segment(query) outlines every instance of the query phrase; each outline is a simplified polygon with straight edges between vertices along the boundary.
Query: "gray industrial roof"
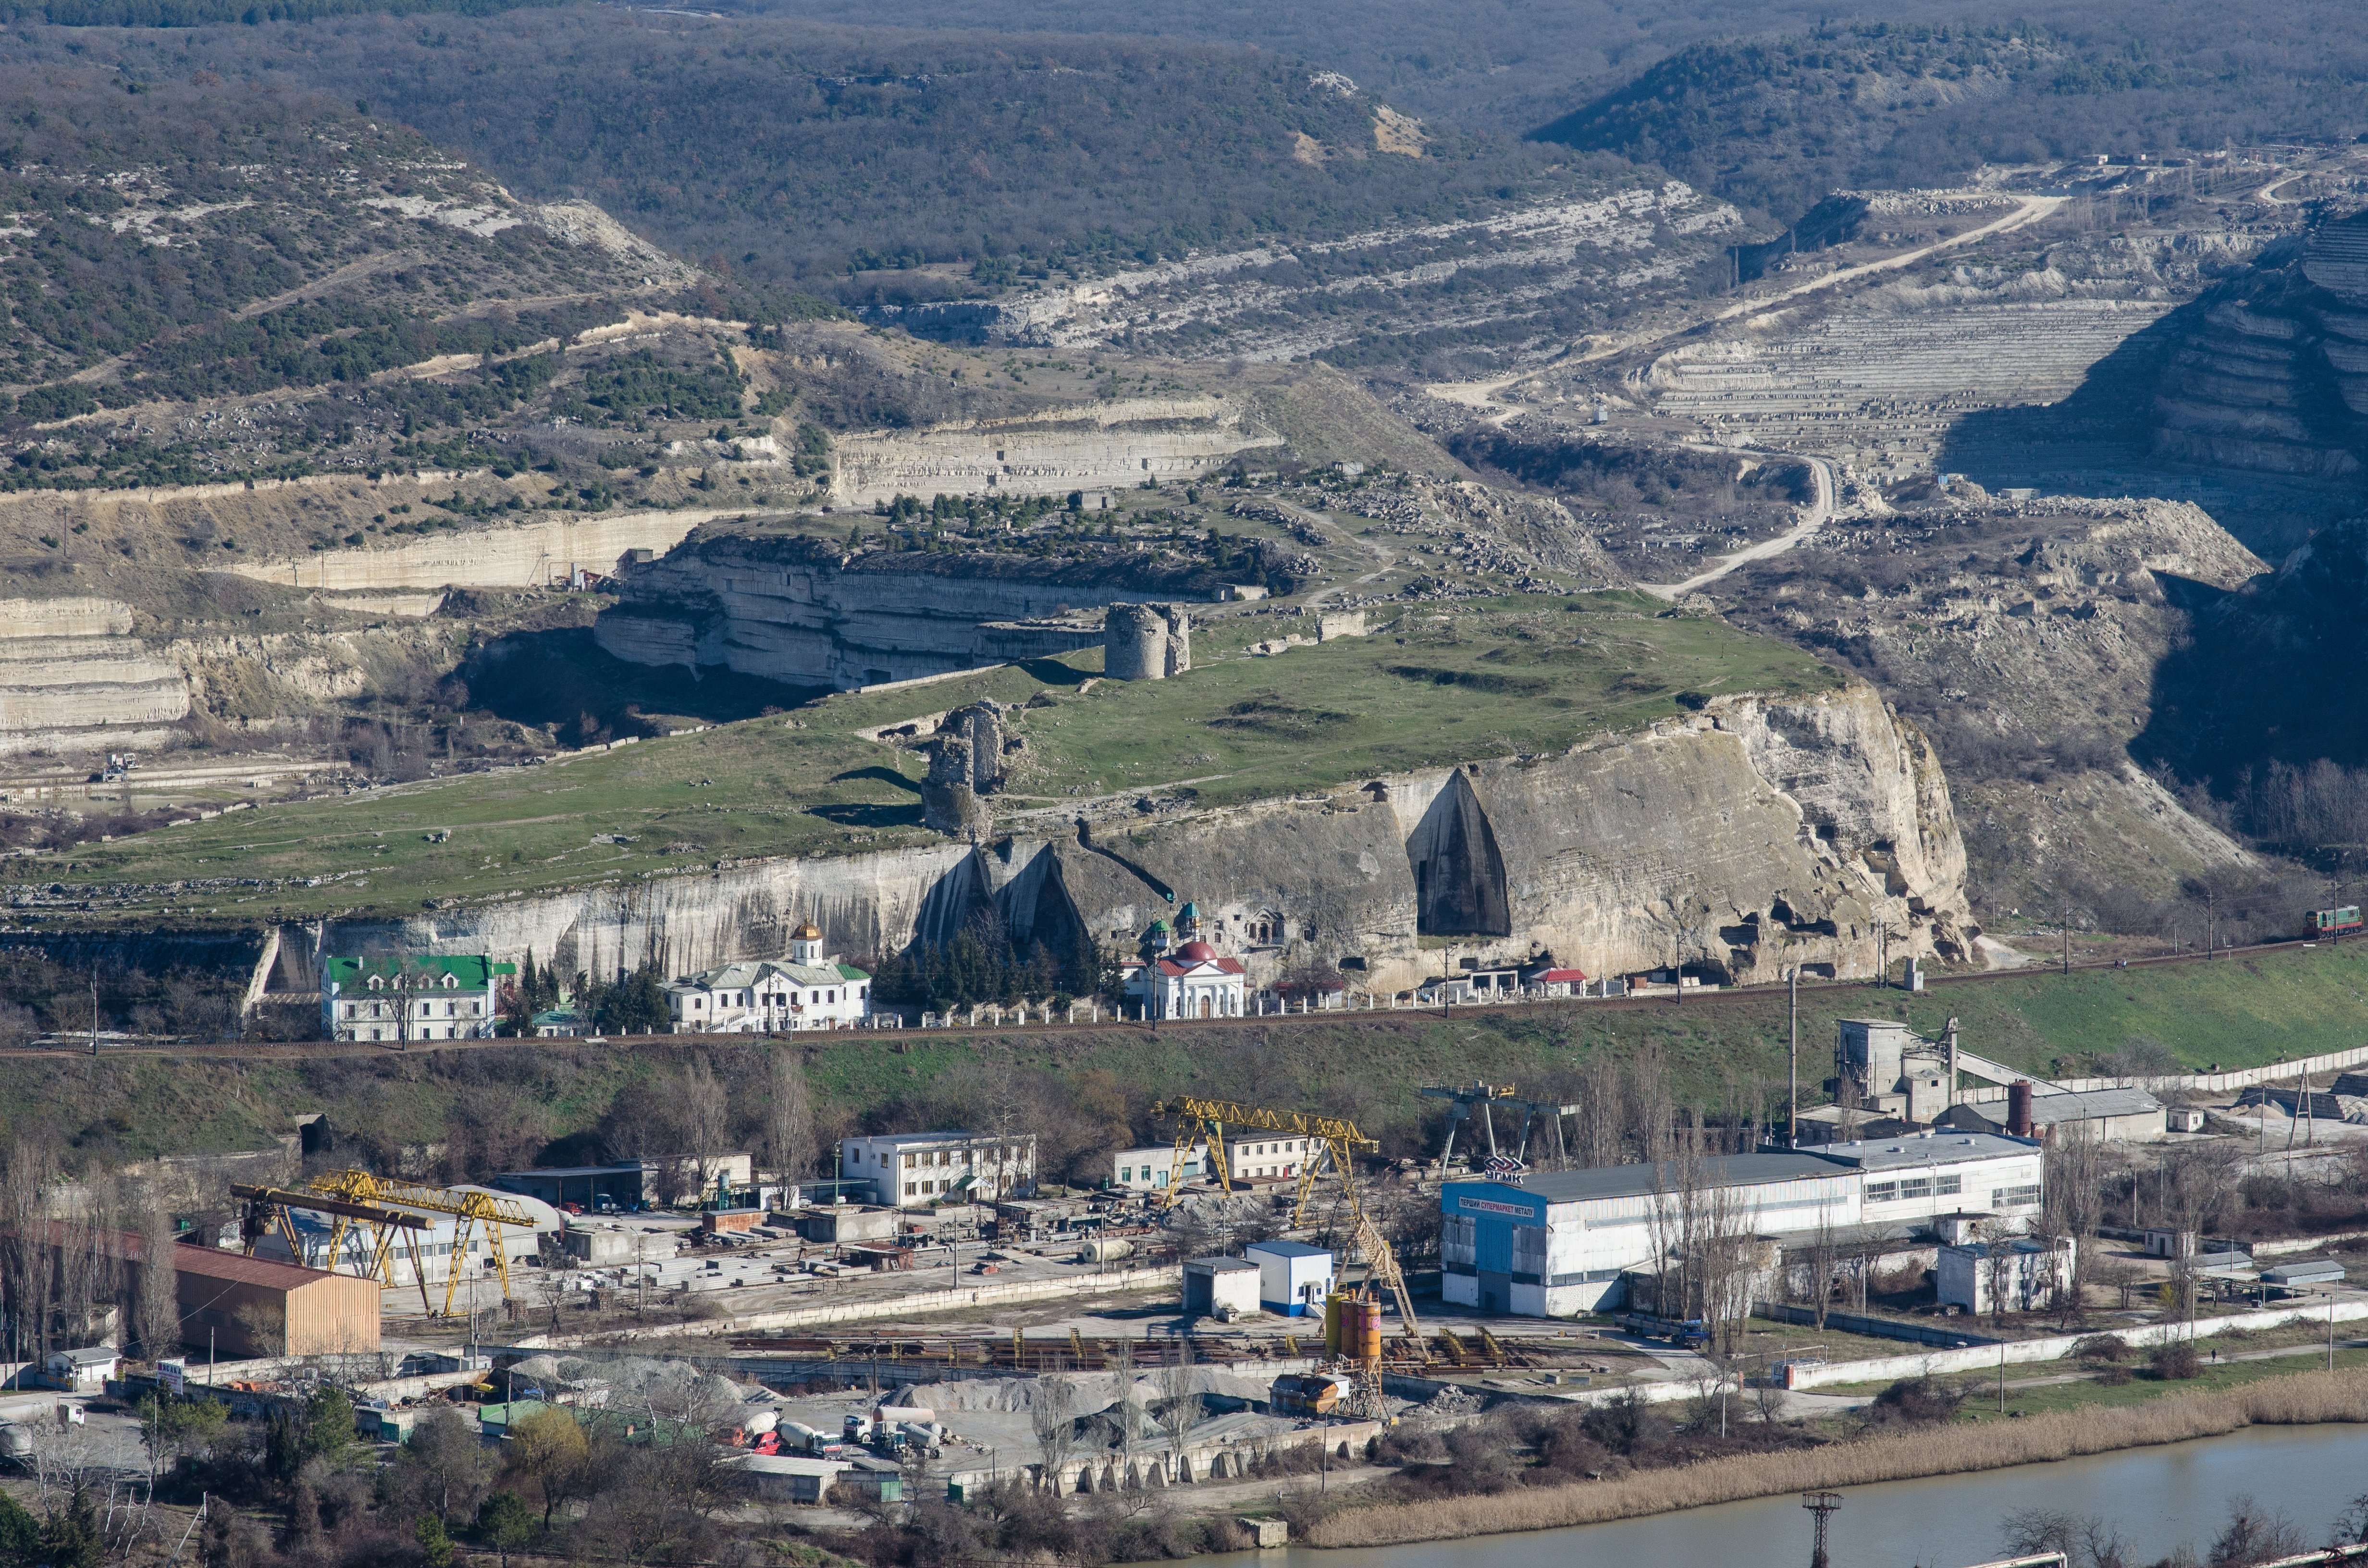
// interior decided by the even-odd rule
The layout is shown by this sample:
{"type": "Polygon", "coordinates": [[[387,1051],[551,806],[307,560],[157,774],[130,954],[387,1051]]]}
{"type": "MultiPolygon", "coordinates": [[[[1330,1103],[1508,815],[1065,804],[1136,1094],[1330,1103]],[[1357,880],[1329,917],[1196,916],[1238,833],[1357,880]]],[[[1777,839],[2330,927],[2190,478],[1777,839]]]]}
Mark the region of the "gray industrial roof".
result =
{"type": "MultiPolygon", "coordinates": [[[[1681,1180],[1674,1165],[1631,1165],[1532,1175],[1517,1184],[1474,1182],[1449,1184],[1450,1187],[1499,1184],[1554,1204],[1641,1196],[1676,1189],[1681,1180]]],[[[1845,1168],[1808,1153],[1780,1153],[1712,1156],[1701,1161],[1704,1183],[1716,1186],[1753,1186],[1816,1177],[1832,1177],[1846,1174],[1845,1168]]]]}
{"type": "Polygon", "coordinates": [[[1281,1257],[1329,1256],[1328,1250],[1305,1244],[1288,1240],[1276,1240],[1252,1244],[1246,1247],[1246,1253],[1259,1253],[1281,1257]]]}
{"type": "Polygon", "coordinates": [[[2037,1146],[2031,1142],[1993,1133],[1948,1131],[1886,1139],[1873,1139],[1818,1145],[1814,1153],[1819,1157],[1840,1162],[1858,1168],[1873,1170],[1927,1165],[1933,1163],[2003,1157],[2032,1153],[2037,1146]]]}
{"type": "Polygon", "coordinates": [[[2136,1086],[2033,1095],[2032,1112],[2034,1124],[2046,1125],[2061,1120],[2140,1115],[2162,1109],[2162,1103],[2151,1093],[2136,1086]]]}

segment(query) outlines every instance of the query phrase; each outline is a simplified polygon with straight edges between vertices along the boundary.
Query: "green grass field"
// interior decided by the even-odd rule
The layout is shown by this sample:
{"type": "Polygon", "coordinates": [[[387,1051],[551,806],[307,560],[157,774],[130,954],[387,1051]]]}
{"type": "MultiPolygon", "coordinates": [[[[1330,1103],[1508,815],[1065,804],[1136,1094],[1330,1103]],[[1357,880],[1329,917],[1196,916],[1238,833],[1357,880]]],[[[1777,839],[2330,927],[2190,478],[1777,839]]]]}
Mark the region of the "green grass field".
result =
{"type": "Polygon", "coordinates": [[[1186,787],[1210,805],[1349,784],[1383,772],[1568,745],[1586,734],[1634,729],[1679,710],[1679,695],[1826,690],[1841,677],[1804,655],[1706,619],[1659,615],[1642,595],[1539,596],[1411,608],[1378,634],[1256,657],[1244,648],[1303,623],[1252,616],[1216,620],[1196,635],[1196,668],[1176,681],[1083,685],[1099,666],[1098,652],[990,669],[906,690],[834,695],[800,710],[528,767],[261,808],[7,864],[0,879],[119,890],[85,919],[205,926],[338,914],[404,914],[443,899],[479,901],[702,869],[726,858],[844,853],[939,841],[919,824],[920,755],[859,733],[989,697],[1005,704],[1045,701],[1014,718],[1028,750],[998,816],[1021,832],[1032,808],[1053,833],[1080,799],[1186,787]],[[174,884],[265,878],[272,886],[177,888],[174,884]]]}

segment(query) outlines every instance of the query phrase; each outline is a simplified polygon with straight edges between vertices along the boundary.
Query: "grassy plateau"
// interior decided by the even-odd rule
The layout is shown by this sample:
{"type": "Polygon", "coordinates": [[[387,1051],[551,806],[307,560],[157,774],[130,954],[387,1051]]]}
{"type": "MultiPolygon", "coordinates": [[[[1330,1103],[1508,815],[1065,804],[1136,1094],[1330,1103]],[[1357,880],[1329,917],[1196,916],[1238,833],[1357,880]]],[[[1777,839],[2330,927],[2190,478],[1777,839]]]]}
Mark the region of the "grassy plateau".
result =
{"type": "Polygon", "coordinates": [[[1302,630],[1304,619],[1248,615],[1214,619],[1195,632],[1195,668],[1178,680],[1094,683],[1099,652],[982,670],[916,687],[833,695],[798,710],[521,767],[360,790],[193,821],[114,842],[8,861],[0,881],[90,890],[75,925],[169,922],[183,929],[341,914],[404,913],[447,899],[474,902],[711,868],[720,858],[857,853],[939,841],[920,824],[921,754],[866,734],[982,699],[1027,707],[1011,721],[1028,749],[997,814],[1019,832],[1038,809],[1049,833],[1094,798],[1185,789],[1208,806],[1340,786],[1382,773],[1471,758],[1561,749],[1593,733],[1633,730],[1680,710],[1679,695],[1826,690],[1841,677],[1805,655],[1707,619],[1664,614],[1639,594],[1506,597],[1407,608],[1371,635],[1259,654],[1252,647],[1302,630]]]}

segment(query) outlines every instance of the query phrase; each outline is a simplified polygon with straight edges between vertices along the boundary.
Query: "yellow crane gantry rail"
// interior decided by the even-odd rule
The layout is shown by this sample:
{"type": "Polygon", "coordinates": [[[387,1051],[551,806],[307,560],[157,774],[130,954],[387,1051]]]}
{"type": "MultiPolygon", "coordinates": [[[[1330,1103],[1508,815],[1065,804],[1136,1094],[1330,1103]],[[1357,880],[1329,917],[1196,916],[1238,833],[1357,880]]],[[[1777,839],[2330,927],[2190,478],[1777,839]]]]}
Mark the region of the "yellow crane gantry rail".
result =
{"type": "Polygon", "coordinates": [[[1224,1129],[1261,1131],[1305,1138],[1317,1146],[1300,1165],[1292,1228],[1303,1226],[1309,1201],[1326,1171],[1336,1174],[1351,1219],[1352,1247],[1365,1255],[1370,1279],[1378,1279],[1391,1293],[1409,1337],[1420,1333],[1410,1293],[1394,1252],[1363,1209],[1354,1176],[1353,1154],[1379,1152],[1379,1142],[1363,1134],[1354,1122],[1342,1118],[1246,1106],[1238,1103],[1181,1096],[1154,1105],[1153,1114],[1178,1117],[1178,1133],[1167,1183],[1158,1198],[1162,1208],[1172,1206],[1183,1184],[1187,1158],[1196,1138],[1206,1138],[1221,1190],[1231,1193],[1231,1176],[1224,1151],[1224,1129]]]}
{"type": "MultiPolygon", "coordinates": [[[[435,1187],[350,1170],[313,1177],[307,1185],[317,1193],[357,1205],[393,1206],[447,1215],[455,1219],[454,1234],[442,1312],[449,1317],[460,1278],[465,1272],[470,1244],[479,1226],[483,1227],[506,1301],[510,1299],[511,1288],[502,1227],[535,1229],[534,1217],[515,1200],[500,1195],[468,1189],[435,1187]]],[[[427,1299],[422,1275],[423,1302],[427,1299]]]]}
{"type": "Polygon", "coordinates": [[[245,1203],[259,1223],[243,1224],[244,1253],[251,1256],[263,1233],[277,1228],[297,1261],[304,1262],[308,1253],[297,1233],[290,1211],[299,1210],[329,1215],[332,1221],[326,1250],[328,1271],[340,1272],[348,1229],[358,1229],[369,1237],[369,1260],[358,1273],[391,1288],[396,1284],[393,1250],[403,1233],[410,1232],[409,1250],[425,1312],[431,1308],[420,1263],[416,1233],[431,1229],[431,1222],[416,1214],[312,1192],[233,1183],[231,1195],[245,1203]]]}

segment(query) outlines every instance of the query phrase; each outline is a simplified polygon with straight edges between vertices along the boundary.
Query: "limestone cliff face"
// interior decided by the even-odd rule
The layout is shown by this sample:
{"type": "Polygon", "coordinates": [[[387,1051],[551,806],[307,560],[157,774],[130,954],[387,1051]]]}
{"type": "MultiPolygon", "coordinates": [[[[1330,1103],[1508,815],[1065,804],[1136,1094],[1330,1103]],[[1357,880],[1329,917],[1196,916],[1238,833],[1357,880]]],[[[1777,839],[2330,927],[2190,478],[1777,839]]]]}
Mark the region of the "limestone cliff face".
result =
{"type": "Polygon", "coordinates": [[[2368,212],[2323,225],[2304,243],[2271,252],[2260,266],[2189,306],[2173,324],[2180,329],[2156,396],[2156,450],[2185,462],[2355,482],[2368,459],[2368,212]]]}
{"type": "Polygon", "coordinates": [[[129,747],[152,744],[191,709],[188,681],[175,664],[132,635],[133,612],[123,603],[91,597],[0,600],[0,755],[97,744],[129,747]]]}
{"type": "Polygon", "coordinates": [[[868,432],[840,438],[833,498],[859,507],[901,495],[1060,494],[1075,490],[1135,486],[1149,479],[1184,481],[1222,466],[1245,450],[1282,446],[1282,438],[1229,398],[1201,396],[1112,400],[1006,418],[955,422],[918,430],[868,432]]]}
{"type": "Polygon", "coordinates": [[[821,541],[787,536],[721,535],[693,539],[659,561],[629,568],[621,577],[619,604],[599,618],[595,635],[605,651],[636,664],[720,666],[793,685],[855,688],[1065,652],[1100,642],[1099,625],[1070,613],[1144,597],[1213,599],[1217,580],[1202,570],[1165,566],[1148,558],[1070,562],[1016,555],[873,552],[850,556],[821,541]]]}
{"type": "Polygon", "coordinates": [[[328,932],[332,948],[375,940],[420,949],[523,953],[566,967],[609,969],[659,951],[675,970],[781,951],[797,919],[816,919],[837,949],[862,954],[948,937],[981,904],[994,904],[1019,936],[1057,946],[1081,927],[1099,943],[1130,946],[1151,920],[1197,902],[1220,949],[1246,957],[1259,981],[1306,960],[1361,960],[1359,984],[1395,992],[1439,970],[1442,937],[1458,959],[1513,962],[1543,949],[1595,975],[1667,964],[1682,945],[1687,964],[1740,982],[1774,981],[1792,964],[1835,976],[1871,973],[1882,925],[1895,959],[1908,951],[1962,958],[1970,940],[1962,886],[1964,858],[1945,784],[1921,735],[1892,715],[1871,687],[1794,700],[1734,699],[1640,734],[1589,743],[1560,755],[1494,759],[1376,779],[1359,790],[1097,825],[1040,819],[992,845],[766,863],[543,900],[523,900],[328,932]]]}

